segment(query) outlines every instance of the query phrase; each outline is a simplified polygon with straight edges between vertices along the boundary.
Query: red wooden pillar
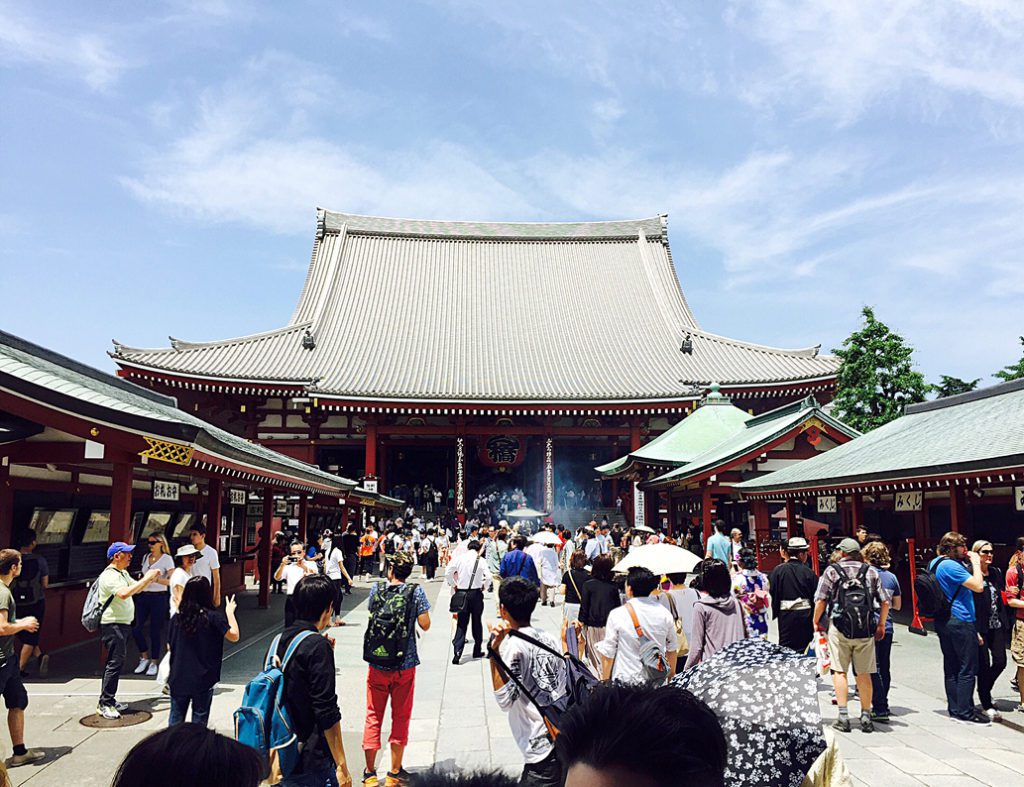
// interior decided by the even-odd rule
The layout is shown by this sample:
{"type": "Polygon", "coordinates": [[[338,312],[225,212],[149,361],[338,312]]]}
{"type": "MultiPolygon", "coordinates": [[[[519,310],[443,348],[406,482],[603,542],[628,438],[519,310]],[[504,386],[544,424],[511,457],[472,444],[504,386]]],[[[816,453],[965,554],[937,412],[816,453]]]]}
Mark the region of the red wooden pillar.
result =
{"type": "Polygon", "coordinates": [[[798,528],[797,516],[795,508],[794,502],[791,498],[787,498],[785,502],[785,511],[787,527],[787,537],[802,536],[802,534],[798,528]]]}
{"type": "Polygon", "coordinates": [[[371,478],[377,478],[377,423],[373,420],[368,420],[365,429],[365,449],[364,476],[371,478]]]}
{"type": "Polygon", "coordinates": [[[13,490],[10,479],[10,470],[9,457],[0,457],[0,545],[11,546],[13,537],[13,490]]]}
{"type": "Polygon", "coordinates": [[[713,501],[709,486],[705,487],[702,492],[702,519],[704,543],[707,544],[712,534],[712,521],[713,513],[712,509],[713,501]]]}
{"type": "Polygon", "coordinates": [[[305,543],[307,540],[308,502],[308,494],[302,493],[299,498],[298,529],[299,539],[305,543]]]}
{"type": "Polygon", "coordinates": [[[207,509],[206,513],[207,541],[216,549],[220,549],[219,540],[222,512],[223,487],[221,478],[210,478],[207,493],[207,509]]]}
{"type": "Polygon", "coordinates": [[[258,541],[259,547],[258,551],[259,573],[260,580],[258,594],[258,604],[260,609],[266,609],[269,605],[270,582],[271,574],[275,567],[271,567],[271,538],[272,520],[274,512],[274,497],[273,490],[269,488],[264,488],[262,521],[258,541]]]}
{"type": "Polygon", "coordinates": [[[966,531],[966,511],[965,498],[961,489],[955,486],[950,488],[951,531],[960,533],[966,531]]]}
{"type": "Polygon", "coordinates": [[[864,524],[863,497],[862,493],[855,493],[851,495],[852,526],[851,531],[847,534],[852,535],[864,524]]]}
{"type": "Polygon", "coordinates": [[[133,467],[130,463],[117,462],[113,464],[112,479],[110,525],[109,530],[109,538],[111,542],[117,541],[132,542],[131,526],[132,506],[132,477],[133,467]]]}
{"type": "Polygon", "coordinates": [[[751,500],[750,505],[754,520],[755,540],[758,544],[766,541],[770,538],[771,524],[768,506],[766,501],[762,500],[751,500]]]}

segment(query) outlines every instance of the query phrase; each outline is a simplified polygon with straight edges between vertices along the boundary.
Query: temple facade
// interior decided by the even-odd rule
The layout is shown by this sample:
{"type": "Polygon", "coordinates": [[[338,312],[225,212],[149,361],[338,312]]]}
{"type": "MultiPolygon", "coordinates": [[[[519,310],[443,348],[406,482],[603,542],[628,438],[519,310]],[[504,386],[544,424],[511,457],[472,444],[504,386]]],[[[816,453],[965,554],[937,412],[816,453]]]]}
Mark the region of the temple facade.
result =
{"type": "Polygon", "coordinates": [[[320,209],[317,218],[311,261],[299,301],[287,325],[249,336],[200,342],[171,339],[169,347],[144,349],[115,342],[112,355],[125,379],[176,397],[180,407],[238,435],[343,476],[361,480],[364,487],[405,497],[416,486],[441,492],[442,505],[464,515],[478,494],[518,488],[537,509],[605,510],[655,521],[663,510],[657,490],[637,491],[632,481],[598,475],[593,468],[635,451],[688,416],[713,383],[736,407],[756,415],[812,395],[824,403],[832,397],[839,360],[811,349],[778,349],[716,335],[700,328],[679,284],[668,242],[666,216],[624,221],[565,223],[496,223],[420,221],[359,216],[320,209]]]}

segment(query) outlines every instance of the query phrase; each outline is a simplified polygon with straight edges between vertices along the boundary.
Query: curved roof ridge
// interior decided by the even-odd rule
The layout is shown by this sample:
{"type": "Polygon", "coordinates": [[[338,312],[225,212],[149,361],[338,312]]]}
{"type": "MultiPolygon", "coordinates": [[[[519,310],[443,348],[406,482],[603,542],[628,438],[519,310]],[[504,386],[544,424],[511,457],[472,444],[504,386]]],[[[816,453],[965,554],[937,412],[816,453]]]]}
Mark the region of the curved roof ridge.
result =
{"type": "Polygon", "coordinates": [[[107,353],[113,357],[119,357],[126,353],[135,354],[141,353],[150,354],[173,353],[193,349],[223,346],[231,346],[287,333],[311,327],[314,321],[310,320],[300,323],[292,324],[279,328],[247,335],[225,339],[201,342],[196,342],[178,339],[172,336],[167,337],[171,343],[171,347],[149,348],[141,348],[124,345],[116,340],[112,340],[115,348],[114,353],[107,353]]]}
{"type": "Polygon", "coordinates": [[[831,357],[826,354],[821,356],[820,352],[821,344],[805,348],[788,349],[769,346],[723,336],[699,328],[695,328],[687,332],[716,341],[734,346],[748,348],[753,350],[789,356],[814,358],[818,357],[831,357]]]}
{"type": "Polygon", "coordinates": [[[575,240],[635,238],[640,231],[646,236],[667,239],[667,214],[659,214],[649,217],[633,219],[563,222],[518,222],[418,219],[360,215],[318,208],[318,225],[325,231],[338,231],[344,225],[349,231],[374,234],[455,238],[477,238],[527,240],[550,240],[570,238],[575,240]]]}

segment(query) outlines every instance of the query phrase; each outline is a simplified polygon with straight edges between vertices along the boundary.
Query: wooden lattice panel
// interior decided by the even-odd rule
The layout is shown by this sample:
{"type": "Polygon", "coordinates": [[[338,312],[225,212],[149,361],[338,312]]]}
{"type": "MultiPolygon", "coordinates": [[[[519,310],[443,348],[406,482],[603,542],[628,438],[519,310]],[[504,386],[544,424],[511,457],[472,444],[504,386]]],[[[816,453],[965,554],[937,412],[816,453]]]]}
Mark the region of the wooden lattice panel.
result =
{"type": "Polygon", "coordinates": [[[144,440],[151,446],[147,450],[140,452],[140,456],[172,464],[183,466],[190,465],[194,451],[194,447],[144,436],[144,440]]]}

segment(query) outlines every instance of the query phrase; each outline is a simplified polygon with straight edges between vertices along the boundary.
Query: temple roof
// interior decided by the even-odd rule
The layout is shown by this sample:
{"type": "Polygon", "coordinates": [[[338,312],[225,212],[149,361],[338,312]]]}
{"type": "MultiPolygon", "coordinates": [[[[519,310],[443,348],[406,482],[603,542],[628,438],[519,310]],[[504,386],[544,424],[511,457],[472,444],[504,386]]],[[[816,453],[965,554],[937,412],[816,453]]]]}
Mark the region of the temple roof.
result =
{"type": "Polygon", "coordinates": [[[663,216],[631,221],[560,223],[495,223],[418,221],[357,216],[320,210],[311,262],[300,300],[288,325],[259,334],[202,343],[173,340],[168,348],[142,349],[116,343],[112,356],[122,367],[208,381],[304,385],[323,396],[359,400],[466,402],[656,402],[686,399],[692,386],[720,382],[726,389],[824,381],[830,383],[838,368],[838,358],[818,354],[818,347],[788,351],[730,339],[699,329],[675,275],[663,216]],[[680,341],[689,334],[693,353],[680,353],[680,341]],[[307,330],[315,347],[303,348],[307,330]]]}
{"type": "Polygon", "coordinates": [[[1017,380],[977,391],[907,406],[903,416],[817,457],[737,485],[743,492],[756,493],[780,491],[831,489],[860,485],[867,487],[881,483],[986,471],[1017,471],[1024,466],[1024,380],[1017,380]]]}

